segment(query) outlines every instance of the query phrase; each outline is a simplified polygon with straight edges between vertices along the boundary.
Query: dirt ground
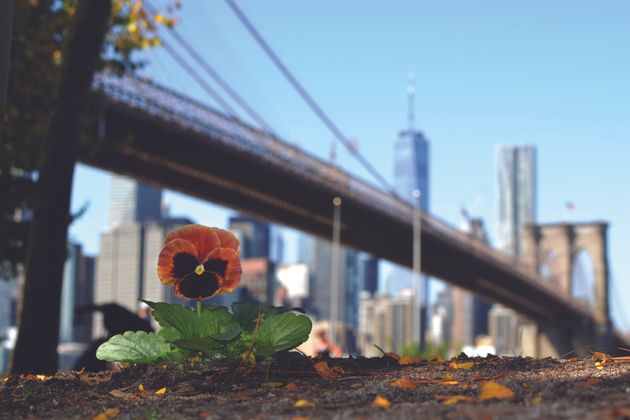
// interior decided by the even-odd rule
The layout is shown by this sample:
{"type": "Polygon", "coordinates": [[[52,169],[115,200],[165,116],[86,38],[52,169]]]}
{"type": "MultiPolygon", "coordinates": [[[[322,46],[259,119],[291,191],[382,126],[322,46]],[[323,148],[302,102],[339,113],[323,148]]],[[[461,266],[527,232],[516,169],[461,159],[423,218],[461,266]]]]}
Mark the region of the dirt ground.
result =
{"type": "Polygon", "coordinates": [[[175,419],[179,418],[218,419],[324,418],[328,419],[433,418],[508,418],[512,419],[557,418],[630,419],[630,363],[601,363],[594,357],[566,361],[512,357],[495,357],[446,361],[425,361],[410,365],[402,365],[389,357],[366,359],[326,359],[331,379],[324,379],[314,368],[318,361],[294,353],[265,366],[238,369],[237,363],[221,360],[185,367],[170,365],[124,369],[120,371],[91,374],[79,372],[61,372],[53,377],[3,376],[0,385],[0,418],[107,419],[175,419]],[[513,395],[480,401],[482,387],[488,382],[497,383],[509,388],[513,395]],[[373,405],[377,396],[383,397],[381,406],[373,405]],[[445,396],[465,396],[460,402],[445,396]]]}

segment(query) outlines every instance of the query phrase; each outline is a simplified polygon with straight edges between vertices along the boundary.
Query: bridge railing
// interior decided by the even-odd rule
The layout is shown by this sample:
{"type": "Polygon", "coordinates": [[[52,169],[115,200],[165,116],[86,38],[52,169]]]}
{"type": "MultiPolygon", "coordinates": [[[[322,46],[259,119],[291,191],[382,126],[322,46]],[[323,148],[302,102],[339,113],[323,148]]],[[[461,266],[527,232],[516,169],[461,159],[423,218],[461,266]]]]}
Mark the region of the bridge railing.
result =
{"type": "MultiPolygon", "coordinates": [[[[183,95],[144,79],[125,77],[116,77],[102,74],[95,77],[94,90],[104,94],[108,101],[119,102],[128,107],[139,109],[162,120],[222,142],[225,146],[254,154],[257,158],[281,167],[297,176],[339,192],[340,196],[350,198],[374,208],[401,222],[411,224],[414,216],[414,210],[411,204],[380,189],[360,179],[296,146],[283,141],[268,133],[254,128],[235,118],[227,116],[212,108],[183,95]]],[[[525,278],[529,278],[552,293],[558,293],[542,281],[525,266],[513,259],[491,249],[483,243],[456,229],[438,218],[422,211],[423,230],[432,231],[456,245],[482,256],[503,269],[516,271],[525,278]]]]}

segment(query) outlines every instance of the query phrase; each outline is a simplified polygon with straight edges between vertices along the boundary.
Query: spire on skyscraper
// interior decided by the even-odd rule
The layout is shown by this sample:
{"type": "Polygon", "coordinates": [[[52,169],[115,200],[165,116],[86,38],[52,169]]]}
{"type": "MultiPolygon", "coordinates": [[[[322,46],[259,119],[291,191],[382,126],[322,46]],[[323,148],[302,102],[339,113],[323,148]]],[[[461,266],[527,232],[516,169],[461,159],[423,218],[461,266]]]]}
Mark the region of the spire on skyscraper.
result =
{"type": "Polygon", "coordinates": [[[416,91],[415,82],[415,75],[412,69],[408,73],[407,93],[408,99],[408,128],[410,133],[414,131],[415,113],[415,89],[416,91]]]}

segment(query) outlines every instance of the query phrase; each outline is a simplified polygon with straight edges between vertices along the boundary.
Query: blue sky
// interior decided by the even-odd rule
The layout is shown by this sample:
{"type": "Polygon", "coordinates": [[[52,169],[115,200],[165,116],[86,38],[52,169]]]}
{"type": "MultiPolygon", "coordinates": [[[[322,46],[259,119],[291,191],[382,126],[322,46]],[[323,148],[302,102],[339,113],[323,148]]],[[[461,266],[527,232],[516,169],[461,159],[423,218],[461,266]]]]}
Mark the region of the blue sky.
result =
{"type": "MultiPolygon", "coordinates": [[[[454,224],[459,224],[461,206],[486,220],[494,240],[496,205],[494,150],[496,144],[535,144],[538,149],[538,221],[545,222],[568,220],[609,220],[609,253],[613,285],[613,314],[617,324],[630,329],[630,234],[630,194],[625,193],[630,179],[630,56],[626,53],[630,40],[630,3],[625,1],[540,1],[516,2],[494,1],[333,1],[302,2],[273,0],[263,2],[250,0],[238,2],[276,51],[348,137],[356,139],[361,152],[391,181],[393,170],[393,141],[406,124],[405,75],[414,68],[417,88],[416,125],[431,141],[431,212],[454,224]],[[565,202],[574,202],[576,211],[566,212],[565,202]]],[[[178,12],[178,29],[283,137],[322,157],[328,157],[332,137],[277,72],[221,0],[199,2],[183,0],[184,8],[178,12]]],[[[75,210],[88,200],[92,205],[85,216],[71,227],[71,234],[93,252],[98,250],[98,236],[106,224],[109,179],[106,173],[79,165],[73,196],[75,210]]],[[[167,86],[212,104],[201,89],[161,50],[148,52],[146,73],[167,86]]],[[[174,213],[189,215],[201,223],[225,225],[227,211],[170,191],[167,195],[174,213]]],[[[367,174],[347,153],[338,149],[338,162],[352,172],[367,178],[367,174]]]]}

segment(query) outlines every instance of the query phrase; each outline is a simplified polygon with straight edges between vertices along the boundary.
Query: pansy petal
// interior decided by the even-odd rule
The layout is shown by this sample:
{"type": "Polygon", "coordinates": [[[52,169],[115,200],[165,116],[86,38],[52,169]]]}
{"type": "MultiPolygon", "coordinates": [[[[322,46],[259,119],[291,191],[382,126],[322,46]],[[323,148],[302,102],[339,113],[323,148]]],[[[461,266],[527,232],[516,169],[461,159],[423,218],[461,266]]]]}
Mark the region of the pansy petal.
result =
{"type": "Polygon", "coordinates": [[[209,266],[219,267],[224,265],[225,267],[220,286],[223,292],[231,292],[238,284],[240,282],[242,271],[238,252],[236,250],[229,248],[218,248],[208,255],[207,259],[204,262],[204,267],[209,266]]]}
{"type": "Polygon", "coordinates": [[[219,238],[221,243],[220,248],[229,248],[238,251],[239,245],[240,243],[237,237],[231,232],[227,230],[216,228],[216,232],[219,238]]]}
{"type": "Polygon", "coordinates": [[[182,298],[198,300],[207,299],[215,295],[220,292],[219,284],[220,280],[217,274],[208,272],[204,272],[201,274],[193,273],[178,281],[173,289],[176,295],[182,298]]]}
{"type": "Polygon", "coordinates": [[[202,259],[216,248],[221,247],[221,241],[217,233],[218,228],[213,228],[197,224],[190,224],[174,230],[167,235],[164,242],[165,245],[171,241],[177,239],[183,239],[188,241],[194,245],[197,250],[197,255],[202,259]]]}
{"type": "Polygon", "coordinates": [[[165,245],[159,255],[158,260],[157,273],[160,280],[163,284],[172,284],[183,278],[195,269],[195,267],[199,264],[197,250],[193,244],[188,241],[181,239],[175,239],[165,245]]]}

